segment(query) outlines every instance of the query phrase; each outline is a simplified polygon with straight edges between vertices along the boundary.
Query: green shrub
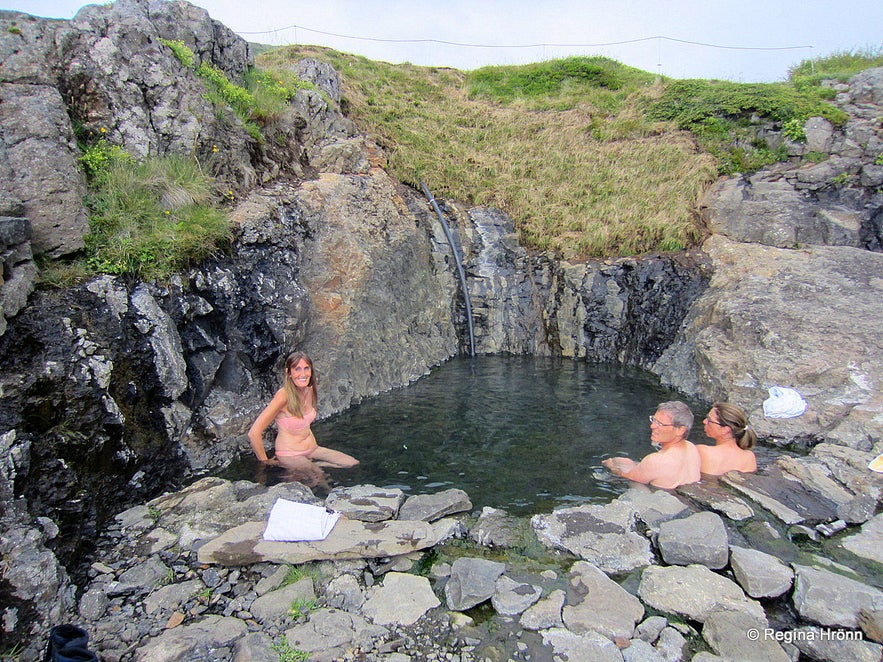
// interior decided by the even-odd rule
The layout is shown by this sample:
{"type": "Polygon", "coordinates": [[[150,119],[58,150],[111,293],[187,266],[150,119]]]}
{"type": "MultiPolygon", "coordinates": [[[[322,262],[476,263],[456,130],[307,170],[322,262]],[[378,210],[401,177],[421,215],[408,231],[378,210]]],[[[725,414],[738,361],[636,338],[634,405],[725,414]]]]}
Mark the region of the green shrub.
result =
{"type": "Polygon", "coordinates": [[[676,122],[681,129],[692,129],[712,117],[731,121],[746,120],[754,115],[783,123],[793,119],[815,116],[824,117],[836,125],[842,125],[847,119],[846,113],[818,98],[817,94],[805,94],[798,91],[792,86],[784,83],[767,83],[745,84],[726,81],[682,80],[671,82],[657,101],[652,104],[648,110],[650,116],[656,119],[676,122]]]}
{"type": "Polygon", "coordinates": [[[473,98],[486,98],[505,103],[518,99],[533,99],[558,95],[565,86],[603,88],[614,91],[623,88],[624,79],[618,70],[623,66],[605,58],[571,57],[563,59],[520,66],[496,66],[480,68],[468,74],[469,95],[473,98]]]}
{"type": "Polygon", "coordinates": [[[160,38],[159,41],[171,49],[176,58],[186,67],[191,69],[194,67],[195,57],[193,51],[180,40],[171,40],[160,38]]]}
{"type": "Polygon", "coordinates": [[[847,117],[844,112],[822,99],[817,91],[801,92],[788,83],[744,84],[725,81],[683,80],[669,83],[660,97],[648,105],[647,111],[649,118],[675,122],[677,126],[695,134],[701,147],[713,154],[717,158],[721,174],[752,171],[786,157],[783,151],[773,152],[765,145],[754,143],[747,145],[743,134],[753,124],[764,121],[781,122],[785,136],[792,140],[805,141],[803,126],[807,117],[823,116],[836,125],[841,125],[847,117]]]}
{"type": "Polygon", "coordinates": [[[99,183],[102,178],[106,176],[112,166],[118,164],[134,164],[134,159],[121,147],[112,144],[102,137],[91,145],[83,148],[79,162],[89,182],[99,183]]]}
{"type": "Polygon", "coordinates": [[[836,187],[842,187],[847,185],[852,179],[851,175],[847,172],[843,172],[833,177],[830,181],[830,184],[836,187]]]}
{"type": "Polygon", "coordinates": [[[259,142],[263,137],[258,122],[264,122],[279,114],[299,88],[316,86],[300,80],[291,72],[281,75],[250,68],[244,75],[245,86],[238,85],[230,81],[223,71],[211,63],[203,62],[195,67],[195,56],[192,50],[181,41],[161,39],[162,43],[170,48],[179,61],[185,66],[191,69],[206,82],[209,88],[209,97],[212,103],[229,105],[242,122],[246,131],[259,142]]]}
{"type": "Polygon", "coordinates": [[[288,641],[284,636],[279,643],[272,646],[273,649],[279,657],[279,662],[307,662],[309,659],[309,653],[291,647],[288,641]]]}
{"type": "Polygon", "coordinates": [[[217,67],[209,63],[201,63],[196,70],[196,74],[211,84],[220,97],[232,107],[238,116],[250,117],[255,107],[254,96],[244,88],[230,82],[225,73],[217,67]]]}
{"type": "Polygon", "coordinates": [[[804,119],[798,118],[793,118],[783,123],[782,130],[783,135],[788,139],[794,142],[806,142],[805,123],[804,119]]]}
{"type": "Polygon", "coordinates": [[[319,605],[318,601],[314,598],[310,599],[304,599],[298,598],[293,601],[288,611],[289,615],[295,617],[307,615],[312,611],[318,609],[319,605]]]}

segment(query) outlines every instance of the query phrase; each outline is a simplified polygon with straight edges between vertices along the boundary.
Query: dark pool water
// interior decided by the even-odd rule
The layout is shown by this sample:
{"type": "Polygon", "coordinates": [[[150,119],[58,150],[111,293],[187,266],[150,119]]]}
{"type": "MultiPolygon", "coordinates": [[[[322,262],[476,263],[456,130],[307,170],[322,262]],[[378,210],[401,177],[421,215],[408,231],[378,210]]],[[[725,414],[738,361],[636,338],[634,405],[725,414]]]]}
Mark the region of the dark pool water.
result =
{"type": "MultiPolygon", "coordinates": [[[[586,503],[605,503],[627,489],[628,481],[611,476],[600,460],[617,454],[639,459],[652,450],[649,444],[649,417],[659,402],[681,398],[691,406],[697,418],[691,440],[705,442],[701,421],[709,406],[661,385],[655,375],[632,367],[544,357],[483,356],[454,358],[411,385],[377,396],[312,426],[318,443],[355,455],[362,464],[350,470],[330,470],[330,485],[372,485],[401,488],[407,495],[436,492],[453,486],[467,491],[475,507],[494,506],[516,514],[547,512],[556,507],[586,503]]],[[[231,469],[231,476],[273,483],[283,479],[279,470],[262,471],[252,456],[231,469]]]]}

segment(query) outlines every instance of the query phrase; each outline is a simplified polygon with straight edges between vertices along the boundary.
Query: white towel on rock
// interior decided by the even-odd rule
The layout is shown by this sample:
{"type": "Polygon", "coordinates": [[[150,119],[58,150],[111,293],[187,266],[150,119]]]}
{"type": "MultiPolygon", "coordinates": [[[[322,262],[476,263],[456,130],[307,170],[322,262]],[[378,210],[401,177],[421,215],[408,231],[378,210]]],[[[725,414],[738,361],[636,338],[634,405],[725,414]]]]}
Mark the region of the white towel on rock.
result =
{"type": "Polygon", "coordinates": [[[263,536],[263,540],[274,541],[284,541],[291,542],[324,540],[329,534],[340,517],[340,513],[328,510],[324,507],[300,503],[278,498],[272,507],[263,536]]]}
{"type": "Polygon", "coordinates": [[[806,403],[797,391],[793,389],[779,386],[774,386],[768,389],[770,397],[763,402],[764,415],[768,418],[788,418],[800,416],[805,412],[806,407],[806,403]]]}

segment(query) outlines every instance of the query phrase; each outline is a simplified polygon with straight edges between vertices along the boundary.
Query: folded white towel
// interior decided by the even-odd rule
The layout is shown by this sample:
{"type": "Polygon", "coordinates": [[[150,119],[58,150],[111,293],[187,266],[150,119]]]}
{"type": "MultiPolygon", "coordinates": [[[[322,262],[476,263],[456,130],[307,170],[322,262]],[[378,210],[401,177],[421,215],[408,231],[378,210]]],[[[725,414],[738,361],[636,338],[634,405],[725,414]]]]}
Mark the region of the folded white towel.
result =
{"type": "Polygon", "coordinates": [[[313,541],[325,539],[329,534],[340,517],[340,512],[330,511],[323,507],[300,503],[278,498],[272,507],[263,536],[263,540],[274,541],[313,541]]]}

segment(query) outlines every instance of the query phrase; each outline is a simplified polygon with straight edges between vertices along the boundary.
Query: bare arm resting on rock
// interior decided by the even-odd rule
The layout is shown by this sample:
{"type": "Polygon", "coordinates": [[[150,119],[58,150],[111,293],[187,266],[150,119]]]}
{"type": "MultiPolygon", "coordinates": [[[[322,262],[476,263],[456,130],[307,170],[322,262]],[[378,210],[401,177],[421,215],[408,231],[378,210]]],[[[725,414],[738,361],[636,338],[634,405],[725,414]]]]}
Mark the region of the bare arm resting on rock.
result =
{"type": "Polygon", "coordinates": [[[660,450],[648,455],[638,462],[622,457],[615,457],[604,460],[602,464],[615,474],[634,481],[667,489],[671,489],[680,485],[696,482],[700,479],[700,458],[696,447],[685,438],[692,425],[692,414],[684,403],[676,402],[660,403],[655,415],[650,416],[651,442],[659,446],[660,450]]]}

